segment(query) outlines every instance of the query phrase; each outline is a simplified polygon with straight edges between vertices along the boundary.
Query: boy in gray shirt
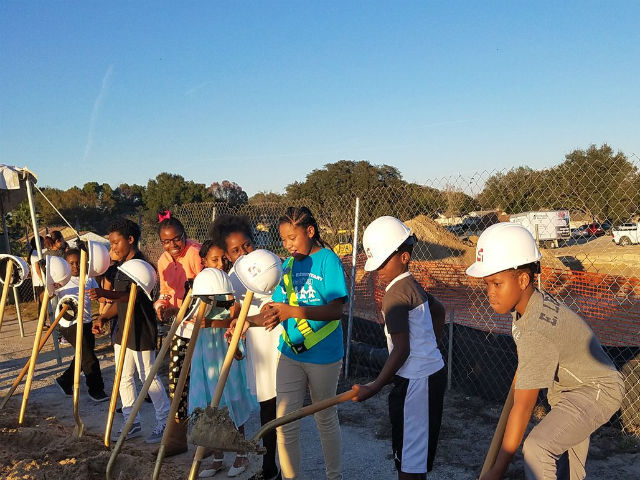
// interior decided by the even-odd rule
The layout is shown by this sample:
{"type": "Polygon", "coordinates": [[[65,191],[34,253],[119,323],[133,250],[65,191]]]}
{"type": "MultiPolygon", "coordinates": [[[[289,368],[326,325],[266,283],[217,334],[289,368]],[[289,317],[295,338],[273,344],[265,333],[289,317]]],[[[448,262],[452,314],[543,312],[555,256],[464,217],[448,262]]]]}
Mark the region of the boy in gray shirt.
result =
{"type": "Polygon", "coordinates": [[[577,314],[545,292],[538,291],[533,285],[534,275],[538,272],[541,255],[531,234],[522,226],[510,223],[501,223],[489,227],[479,238],[476,251],[476,262],[467,269],[467,274],[484,280],[491,306],[498,313],[503,314],[511,312],[513,316],[512,333],[517,348],[518,364],[515,380],[514,403],[509,415],[501,448],[494,465],[480,480],[501,479],[523,437],[541,388],[548,389],[548,400],[552,409],[531,432],[523,444],[526,480],[568,479],[579,480],[586,477],[585,467],[590,435],[608,420],[619,409],[624,392],[623,380],[591,329],[577,314]]]}

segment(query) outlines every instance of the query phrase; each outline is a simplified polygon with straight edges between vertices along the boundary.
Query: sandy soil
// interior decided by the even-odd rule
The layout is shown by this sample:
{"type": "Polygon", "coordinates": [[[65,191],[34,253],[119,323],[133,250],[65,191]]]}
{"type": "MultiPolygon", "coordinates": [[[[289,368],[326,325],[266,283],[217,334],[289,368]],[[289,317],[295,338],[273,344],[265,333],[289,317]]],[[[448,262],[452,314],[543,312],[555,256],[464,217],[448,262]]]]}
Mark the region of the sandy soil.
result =
{"type": "MultiPolygon", "coordinates": [[[[108,403],[95,404],[89,399],[83,384],[80,402],[81,415],[85,425],[85,435],[78,441],[72,434],[74,424],[71,399],[62,395],[53,383],[53,379],[62,372],[70,360],[71,348],[63,348],[63,366],[58,366],[49,342],[39,360],[24,427],[17,428],[17,417],[22,388],[20,387],[5,409],[0,412],[0,477],[7,479],[103,479],[110,452],[101,444],[108,403]]],[[[502,405],[488,403],[480,399],[451,392],[446,397],[443,423],[436,465],[429,479],[472,479],[478,474],[502,405]]],[[[362,404],[346,403],[339,407],[343,437],[344,479],[393,479],[395,475],[390,449],[390,428],[387,417],[386,390],[362,404]]],[[[638,438],[623,437],[617,428],[605,427],[593,436],[588,467],[589,478],[596,479],[618,478],[623,479],[640,478],[640,448],[638,438]]],[[[15,320],[10,313],[0,334],[0,387],[4,394],[28,356],[35,324],[33,320],[25,322],[26,338],[20,338],[15,320]]],[[[144,436],[126,442],[116,465],[114,479],[150,478],[154,463],[153,446],[144,444],[144,436]]],[[[324,469],[318,435],[312,417],[301,421],[302,443],[310,447],[305,449],[302,478],[312,480],[324,478],[324,469]]],[[[193,450],[185,454],[164,460],[162,479],[186,478],[193,454],[193,450]]],[[[98,355],[109,390],[113,376],[113,354],[104,337],[98,341],[98,355]]],[[[148,434],[153,425],[153,407],[145,403],[142,410],[144,434],[148,434]]],[[[522,480],[522,458],[518,455],[506,478],[522,480]]],[[[247,472],[238,478],[246,479],[258,470],[259,457],[250,455],[251,465],[247,472]]],[[[247,432],[254,432],[259,426],[255,411],[247,425],[247,432]]],[[[224,462],[228,466],[233,462],[233,454],[228,453],[224,462]]],[[[352,382],[341,382],[340,390],[348,389],[352,382]]],[[[120,427],[121,419],[116,417],[114,432],[120,427]]],[[[214,478],[227,478],[225,473],[220,473],[214,478]]]]}

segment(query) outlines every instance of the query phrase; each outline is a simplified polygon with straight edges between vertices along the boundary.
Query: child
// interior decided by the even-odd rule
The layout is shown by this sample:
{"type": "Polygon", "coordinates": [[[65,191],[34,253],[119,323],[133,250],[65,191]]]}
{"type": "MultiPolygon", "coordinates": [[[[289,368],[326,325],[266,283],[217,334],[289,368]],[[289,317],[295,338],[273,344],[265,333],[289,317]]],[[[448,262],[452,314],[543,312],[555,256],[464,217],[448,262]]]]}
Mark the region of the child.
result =
{"type": "Polygon", "coordinates": [[[547,395],[551,410],[530,433],[524,443],[525,477],[529,480],[568,478],[574,480],[586,478],[585,467],[590,434],[609,420],[620,407],[624,389],[622,378],[602,348],[594,333],[581,317],[547,293],[534,288],[534,275],[539,272],[541,254],[531,234],[522,226],[511,223],[500,223],[487,228],[479,238],[476,251],[476,262],[467,269],[467,275],[485,280],[490,305],[497,314],[513,314],[512,333],[517,348],[518,363],[515,379],[514,403],[509,415],[501,447],[494,465],[480,480],[501,479],[522,440],[538,396],[539,389],[548,388],[547,395]]]}
{"type": "MultiPolygon", "coordinates": [[[[269,331],[281,322],[284,328],[279,343],[280,356],[277,368],[277,414],[279,418],[302,407],[308,386],[313,403],[335,395],[343,357],[343,336],[341,322],[343,306],[349,297],[341,261],[321,240],[318,225],[308,207],[289,207],[279,221],[279,231],[284,247],[292,255],[285,261],[283,279],[272,297],[273,301],[262,308],[265,326],[269,331]]],[[[341,434],[336,406],[314,414],[321,440],[327,480],[337,480],[342,478],[341,459],[341,434]]],[[[283,478],[289,479],[300,478],[300,455],[299,420],[277,428],[278,449],[283,478]]]]}
{"type": "MultiPolygon", "coordinates": [[[[256,396],[260,406],[260,420],[262,425],[276,418],[276,374],[278,358],[278,347],[281,330],[279,326],[271,331],[257,327],[249,328],[246,332],[246,379],[252,394],[256,396]]],[[[233,264],[241,256],[255,250],[250,223],[246,217],[223,215],[217,217],[210,229],[209,235],[212,240],[224,253],[223,261],[227,261],[233,264]]],[[[266,452],[262,457],[262,470],[254,477],[266,480],[280,480],[281,476],[276,463],[276,432],[272,430],[261,438],[266,452]]],[[[248,313],[247,322],[262,326],[263,318],[260,309],[263,304],[271,300],[269,295],[254,294],[248,313]]],[[[246,290],[232,268],[229,273],[237,300],[243,303],[246,290]]]]}
{"type": "Polygon", "coordinates": [[[393,380],[394,386],[389,395],[389,410],[392,429],[392,446],[399,479],[426,479],[426,473],[432,469],[440,427],[446,378],[443,359],[437,345],[442,333],[445,312],[443,306],[432,296],[425,292],[408,270],[415,239],[409,228],[396,218],[385,216],[372,221],[363,234],[363,246],[368,257],[365,267],[365,271],[377,271],[381,281],[387,285],[382,304],[382,308],[389,351],[389,356],[376,380],[361,387],[355,401],[364,401],[393,380]]]}
{"type": "MultiPolygon", "coordinates": [[[[187,238],[185,228],[178,219],[167,213],[158,226],[158,235],[164,251],[158,260],[160,298],[154,304],[159,321],[170,322],[177,312],[186,294],[185,283],[193,280],[202,268],[201,259],[199,254],[200,244],[187,238]]],[[[186,352],[193,328],[191,320],[182,323],[171,340],[171,350],[169,362],[169,395],[173,398],[186,352]]],[[[169,457],[188,451],[187,436],[187,419],[189,382],[187,377],[187,382],[181,396],[175,420],[176,424],[170,432],[171,436],[166,441],[165,457],[169,457]]]]}
{"type": "MultiPolygon", "coordinates": [[[[230,318],[235,317],[239,314],[239,306],[235,301],[233,295],[216,295],[217,304],[206,316],[205,324],[200,328],[191,364],[189,396],[189,415],[196,408],[206,408],[211,402],[228,348],[224,333],[230,324],[230,318]]],[[[247,386],[245,376],[245,362],[241,360],[232,363],[219,406],[227,406],[230,416],[240,433],[244,434],[244,425],[257,405],[247,386]]],[[[219,247],[215,246],[211,240],[206,240],[200,251],[203,267],[223,270],[226,265],[223,252],[219,247]]],[[[233,465],[227,473],[228,478],[238,476],[246,470],[249,463],[247,454],[237,454],[233,465]]],[[[223,468],[223,451],[213,451],[213,465],[201,472],[200,477],[212,477],[223,468]]]]}
{"type": "MultiPolygon", "coordinates": [[[[84,296],[84,304],[81,366],[88,389],[89,396],[96,402],[108,401],[109,397],[104,391],[104,386],[99,363],[94,351],[95,345],[95,339],[92,329],[91,301],[88,295],[84,296]]],[[[59,299],[67,295],[73,295],[77,298],[79,293],[80,251],[76,249],[70,249],[65,252],[64,257],[71,267],[71,277],[68,283],[54,292],[59,299]]],[[[55,381],[66,396],[73,396],[74,369],[75,356],[66,371],[59,377],[55,381]]],[[[62,336],[75,348],[77,328],[75,323],[77,319],[72,321],[62,318],[59,323],[59,330],[62,336]]],[[[96,288],[97,284],[94,278],[88,278],[86,282],[86,288],[96,288]]]]}
{"type": "MultiPolygon", "coordinates": [[[[155,360],[155,351],[157,328],[153,305],[139,286],[129,333],[119,392],[122,405],[123,418],[126,423],[137,395],[133,372],[137,369],[141,382],[145,382],[146,374],[151,368],[155,360]]],[[[94,333],[100,333],[104,325],[111,316],[117,315],[118,319],[114,336],[114,344],[115,358],[118,359],[122,345],[122,336],[131,282],[130,278],[118,270],[113,281],[113,292],[98,288],[89,290],[91,299],[104,301],[105,299],[113,301],[112,306],[99,316],[94,326],[94,333]]],[[[137,224],[127,219],[123,219],[113,223],[109,228],[109,239],[113,256],[119,264],[132,259],[140,259],[145,260],[144,256],[138,249],[140,230],[137,224]]],[[[162,384],[156,375],[148,391],[155,410],[156,424],[151,433],[146,439],[146,443],[160,443],[170,408],[170,403],[162,384]]],[[[128,434],[127,439],[139,436],[142,431],[139,415],[128,434]]],[[[119,437],[120,431],[115,436],[119,437]]]]}

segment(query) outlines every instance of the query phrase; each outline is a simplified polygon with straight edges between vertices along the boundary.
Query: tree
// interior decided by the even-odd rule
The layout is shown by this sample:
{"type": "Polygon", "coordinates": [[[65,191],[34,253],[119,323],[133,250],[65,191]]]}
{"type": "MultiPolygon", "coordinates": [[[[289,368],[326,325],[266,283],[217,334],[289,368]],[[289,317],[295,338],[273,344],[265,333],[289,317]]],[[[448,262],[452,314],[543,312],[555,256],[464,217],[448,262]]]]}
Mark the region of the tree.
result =
{"type": "Polygon", "coordinates": [[[236,183],[225,180],[221,183],[217,182],[212,183],[208,188],[213,197],[217,201],[223,201],[232,206],[241,205],[248,203],[248,197],[247,193],[243,191],[242,187],[236,183]]]}
{"type": "Polygon", "coordinates": [[[274,204],[282,202],[285,198],[284,195],[269,191],[270,192],[262,191],[264,192],[259,192],[250,197],[248,202],[252,205],[266,203],[272,203],[274,204]]]}
{"type": "Polygon", "coordinates": [[[182,176],[163,172],[154,179],[148,181],[146,190],[143,193],[142,198],[147,210],[146,214],[148,218],[154,218],[159,211],[170,208],[174,205],[179,205],[187,203],[212,201],[213,197],[204,184],[196,183],[192,181],[186,181],[182,176]]]}

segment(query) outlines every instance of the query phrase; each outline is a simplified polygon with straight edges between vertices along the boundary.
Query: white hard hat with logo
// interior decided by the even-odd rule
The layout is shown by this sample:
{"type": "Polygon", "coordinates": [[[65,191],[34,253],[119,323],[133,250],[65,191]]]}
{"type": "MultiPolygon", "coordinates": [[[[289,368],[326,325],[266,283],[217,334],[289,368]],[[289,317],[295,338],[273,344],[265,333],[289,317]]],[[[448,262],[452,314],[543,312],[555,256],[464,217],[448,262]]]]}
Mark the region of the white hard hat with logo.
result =
{"type": "Polygon", "coordinates": [[[411,229],[398,219],[391,216],[383,216],[374,220],[365,230],[363,236],[363,247],[367,256],[367,260],[364,267],[364,271],[375,271],[412,235],[411,229]]]}
{"type": "Polygon", "coordinates": [[[88,258],[88,277],[94,277],[102,275],[106,272],[110,265],[111,259],[110,261],[109,251],[103,243],[90,240],[87,242],[88,258]]]}
{"type": "Polygon", "coordinates": [[[70,323],[75,323],[76,318],[78,314],[79,308],[78,299],[77,295],[66,295],[59,299],[56,307],[55,316],[57,317],[60,313],[65,305],[69,306],[63,315],[63,319],[70,323]]]}
{"type": "Polygon", "coordinates": [[[157,275],[154,268],[147,262],[141,259],[130,259],[117,268],[126,275],[140,287],[141,287],[149,299],[152,300],[152,293],[157,281],[157,275]]]}
{"type": "Polygon", "coordinates": [[[238,258],[234,265],[234,271],[240,281],[246,289],[259,294],[266,295],[270,295],[279,284],[282,277],[282,261],[277,255],[267,250],[259,249],[238,258]]]}
{"type": "Polygon", "coordinates": [[[4,284],[7,269],[9,261],[13,261],[13,273],[10,282],[10,286],[15,287],[19,287],[29,275],[30,270],[28,265],[23,258],[8,254],[0,254],[0,284],[4,284]]]}
{"type": "Polygon", "coordinates": [[[506,270],[515,268],[540,261],[542,256],[531,233],[521,225],[508,222],[491,225],[479,237],[476,249],[476,260],[466,271],[467,275],[474,277],[481,278],[506,270]]]}
{"type": "Polygon", "coordinates": [[[49,294],[53,294],[55,290],[67,284],[71,277],[71,268],[67,261],[61,257],[50,255],[45,257],[45,267],[46,277],[45,279],[46,289],[49,294]]]}

